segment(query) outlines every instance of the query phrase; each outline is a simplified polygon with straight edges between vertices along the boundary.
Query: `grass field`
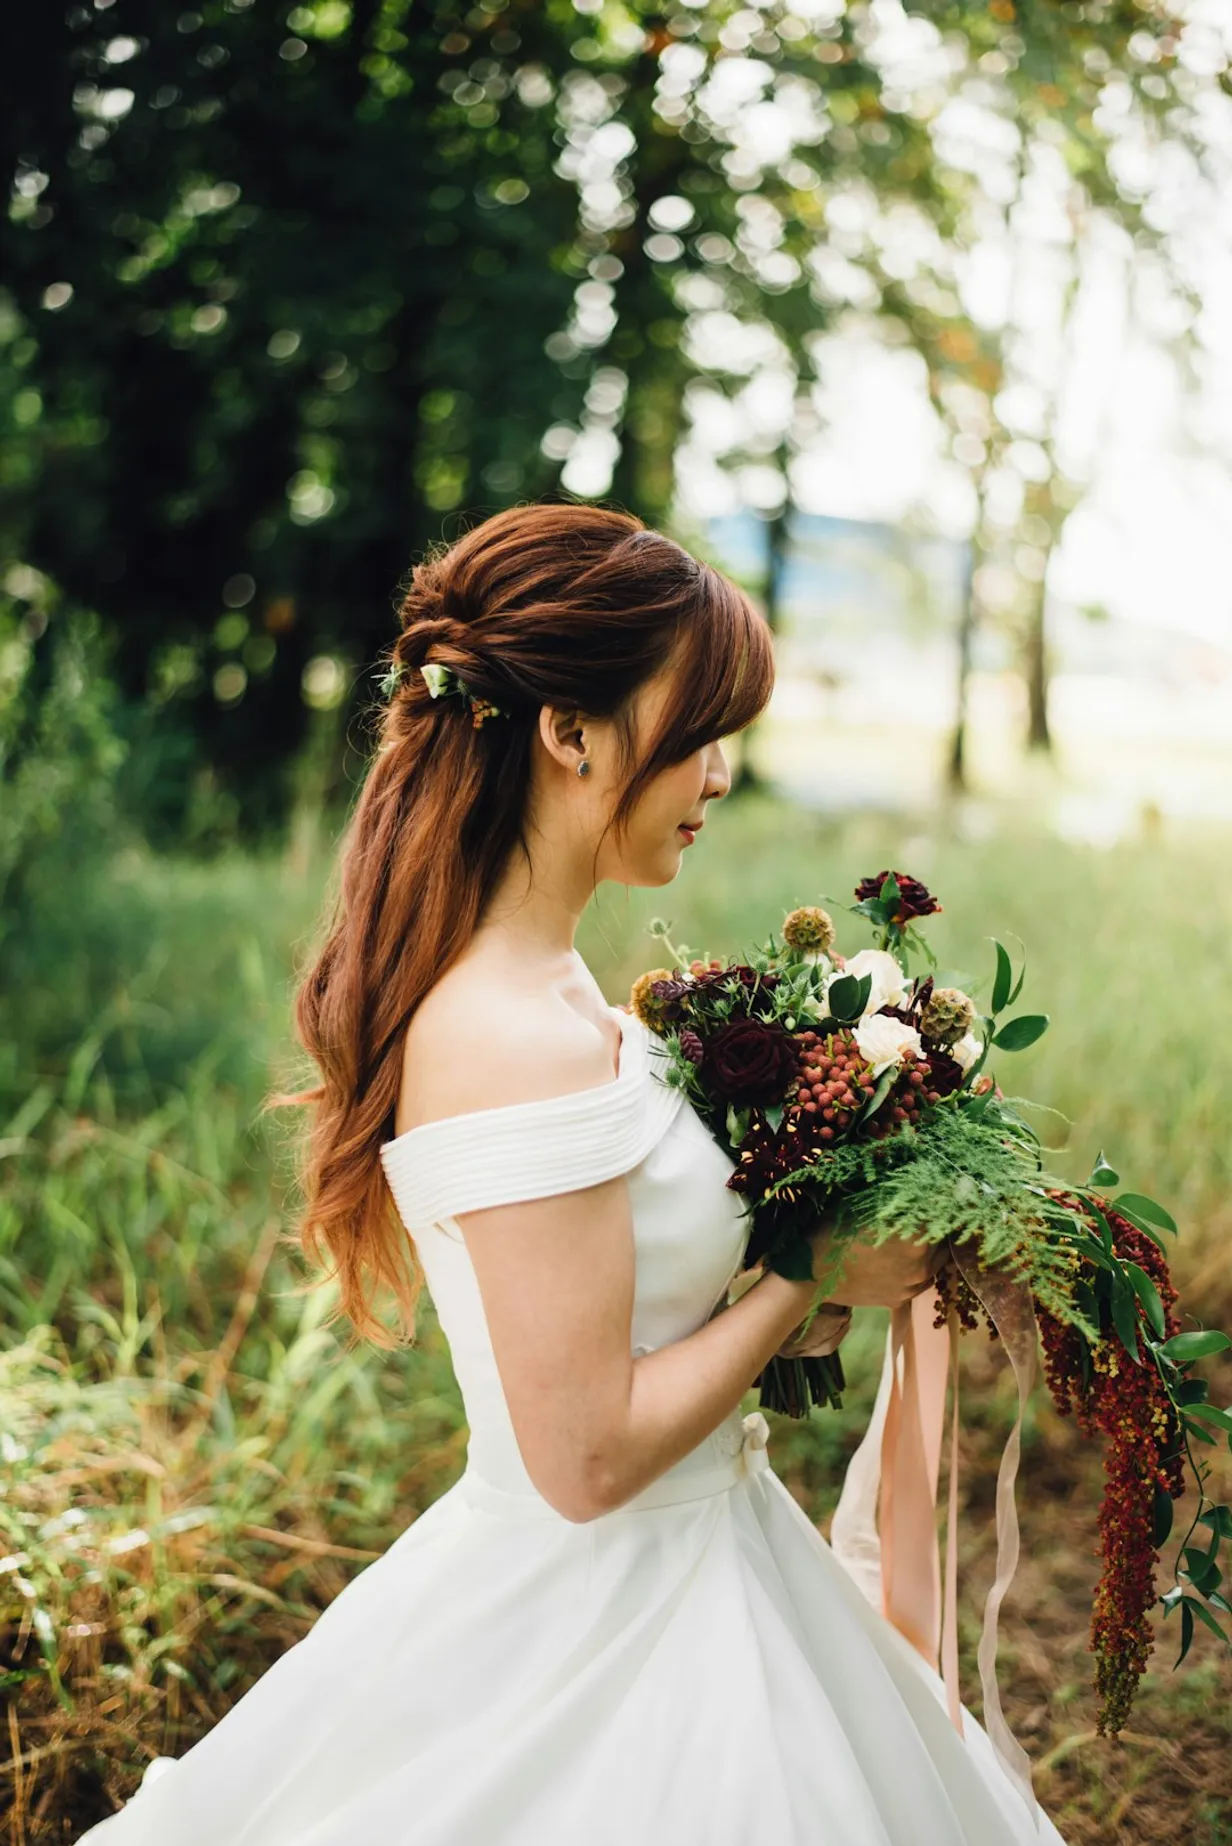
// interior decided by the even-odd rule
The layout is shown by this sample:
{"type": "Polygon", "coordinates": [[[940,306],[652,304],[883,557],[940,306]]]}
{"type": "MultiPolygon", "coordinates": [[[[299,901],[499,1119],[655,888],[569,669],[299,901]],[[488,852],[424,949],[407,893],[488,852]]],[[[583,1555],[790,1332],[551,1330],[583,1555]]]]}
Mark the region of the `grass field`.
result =
{"type": "MultiPolygon", "coordinates": [[[[462,1469],[466,1434],[446,1348],[428,1312],[413,1350],[345,1355],[323,1292],[296,1292],[303,1273],[278,1239],[294,1224],[287,1118],[259,1118],[261,1095],[289,1077],[288,980],[313,923],[325,867],[270,858],[192,865],[129,854],[78,889],[41,949],[46,978],[5,999],[0,1067],[0,1303],[8,1334],[0,1372],[0,1665],[10,1709],[0,1805],[5,1846],[70,1841],[129,1794],[150,1754],[181,1754],[462,1469]]],[[[1210,849],[1161,841],[1094,852],[1024,834],[976,846],[918,830],[906,841],[885,820],[827,823],[765,800],[720,804],[673,886],[653,892],[603,888],[581,931],[580,948],[613,1000],[657,957],[645,922],[662,914],[697,953],[733,950],[798,902],[843,900],[858,878],[892,863],[928,881],[946,908],[929,930],[943,964],[989,975],[988,932],[1028,945],[1027,1002],[1053,1016],[1050,1034],[999,1074],[1070,1118],[1039,1118],[1062,1172],[1084,1178],[1101,1145],[1130,1185],[1168,1202],[1183,1227],[1174,1267],[1192,1316],[1232,1320],[1229,1096],[1232,1092],[1232,865],[1210,849]]],[[[1175,1624],[1166,1629],[1125,1742],[1097,1742],[1084,1639],[1094,1578],[1099,1462],[1037,1392],[1027,1433],[1020,1495],[1025,1557],[1003,1620],[1002,1687],[1008,1717],[1037,1764],[1037,1790],[1068,1841],[1232,1846],[1232,1667],[1206,1636],[1174,1676],[1175,1624]]],[[[993,1472],[1011,1412],[1009,1381],[984,1342],[972,1338],[964,1354],[963,1675],[967,1701],[979,1711],[974,1645],[990,1558],[993,1472]]],[[[773,1430],[774,1463],[823,1530],[866,1414],[880,1361],[881,1322],[866,1314],[847,1347],[851,1394],[845,1411],[773,1430]]],[[[1232,1492],[1228,1453],[1213,1450],[1223,1497],[1232,1492]]],[[[1212,1374],[1218,1402],[1232,1398],[1232,1368],[1212,1374]]],[[[847,947],[868,940],[852,918],[847,947]]]]}

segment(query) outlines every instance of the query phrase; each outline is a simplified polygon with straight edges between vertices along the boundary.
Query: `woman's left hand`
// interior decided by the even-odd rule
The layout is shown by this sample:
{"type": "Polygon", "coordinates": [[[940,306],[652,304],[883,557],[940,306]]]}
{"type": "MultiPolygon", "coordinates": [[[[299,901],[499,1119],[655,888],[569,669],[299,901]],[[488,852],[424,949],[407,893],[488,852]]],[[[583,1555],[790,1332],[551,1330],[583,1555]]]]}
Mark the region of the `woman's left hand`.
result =
{"type": "Polygon", "coordinates": [[[852,1309],[838,1303],[823,1303],[818,1309],[804,1337],[798,1338],[798,1328],[779,1349],[777,1356],[791,1359],[826,1356],[836,1351],[851,1328],[852,1309]]]}

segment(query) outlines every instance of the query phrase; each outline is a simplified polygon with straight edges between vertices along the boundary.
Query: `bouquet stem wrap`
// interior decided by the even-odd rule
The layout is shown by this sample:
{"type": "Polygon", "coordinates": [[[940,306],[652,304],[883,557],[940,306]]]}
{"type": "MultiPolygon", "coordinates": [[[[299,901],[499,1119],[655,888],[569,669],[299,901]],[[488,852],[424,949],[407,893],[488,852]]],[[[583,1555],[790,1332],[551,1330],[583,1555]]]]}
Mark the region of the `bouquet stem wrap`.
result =
{"type": "MultiPolygon", "coordinates": [[[[892,1312],[881,1379],[870,1425],[848,1468],[831,1531],[831,1546],[870,1600],[944,1679],[949,1714],[960,1736],[964,1725],[958,1685],[957,1607],[958,1417],[958,1325],[952,1310],[944,1327],[935,1325],[939,1297],[930,1290],[892,1312]],[[952,1377],[944,1601],[936,1513],[947,1384],[952,1377]]],[[[1037,1813],[1029,1760],[1004,1720],[995,1671],[999,1611],[1018,1564],[1019,1532],[1014,1495],[1025,1407],[1035,1373],[1037,1332],[1029,1289],[1023,1284],[984,1269],[965,1254],[959,1260],[963,1277],[980,1299],[998,1331],[1013,1368],[1018,1394],[1017,1415],[999,1465],[996,1499],[997,1552],[994,1582],[986,1600],[978,1657],[986,1729],[1000,1762],[1034,1817],[1037,1813]]]]}

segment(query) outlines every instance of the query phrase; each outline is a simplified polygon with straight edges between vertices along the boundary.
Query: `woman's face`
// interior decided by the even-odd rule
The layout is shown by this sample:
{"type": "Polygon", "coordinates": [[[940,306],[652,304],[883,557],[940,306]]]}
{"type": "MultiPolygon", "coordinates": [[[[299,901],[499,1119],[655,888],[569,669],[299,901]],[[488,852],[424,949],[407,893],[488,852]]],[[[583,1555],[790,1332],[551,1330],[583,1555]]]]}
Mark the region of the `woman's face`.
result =
{"type": "MultiPolygon", "coordinates": [[[[635,886],[659,886],[672,882],[680,869],[684,852],[693,849],[695,830],[701,826],[709,802],[726,794],[731,786],[731,776],[720,741],[714,740],[656,775],[641,792],[620,840],[611,832],[603,842],[599,864],[600,877],[635,886]]],[[[649,747],[672,689],[670,676],[661,673],[640,689],[634,711],[638,751],[649,747]]],[[[614,805],[619,785],[612,777],[609,801],[614,805]]]]}

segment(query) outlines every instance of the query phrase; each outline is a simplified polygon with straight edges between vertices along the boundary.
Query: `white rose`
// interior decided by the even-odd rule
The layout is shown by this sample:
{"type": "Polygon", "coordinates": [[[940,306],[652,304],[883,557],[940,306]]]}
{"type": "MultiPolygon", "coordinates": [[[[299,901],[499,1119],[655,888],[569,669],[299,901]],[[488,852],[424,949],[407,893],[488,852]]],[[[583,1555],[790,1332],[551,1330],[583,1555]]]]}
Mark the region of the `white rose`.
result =
{"type": "Polygon", "coordinates": [[[872,978],[870,993],[864,1010],[865,1016],[876,1013],[885,1005],[901,1006],[908,995],[906,977],[894,956],[883,950],[865,949],[847,959],[843,974],[859,979],[869,974],[872,978]]]}
{"type": "Polygon", "coordinates": [[[919,1058],[922,1050],[920,1036],[914,1027],[882,1013],[864,1017],[855,1028],[854,1036],[860,1053],[871,1065],[875,1078],[892,1065],[901,1065],[908,1057],[919,1058]]]}
{"type": "Polygon", "coordinates": [[[949,1054],[958,1062],[964,1073],[968,1072],[977,1060],[983,1049],[982,1040],[970,1031],[949,1048],[949,1054]]]}

